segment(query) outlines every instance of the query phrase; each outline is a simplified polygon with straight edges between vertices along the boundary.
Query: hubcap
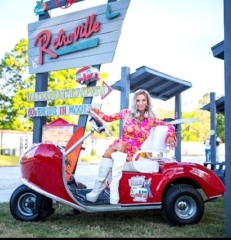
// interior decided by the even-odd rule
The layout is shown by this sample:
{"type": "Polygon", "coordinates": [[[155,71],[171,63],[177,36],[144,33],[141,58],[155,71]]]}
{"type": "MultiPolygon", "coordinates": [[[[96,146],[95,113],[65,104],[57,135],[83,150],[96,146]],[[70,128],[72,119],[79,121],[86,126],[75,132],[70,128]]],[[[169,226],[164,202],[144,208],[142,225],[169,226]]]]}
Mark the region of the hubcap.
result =
{"type": "Polygon", "coordinates": [[[196,207],[197,209],[196,203],[194,199],[188,196],[183,196],[179,198],[178,198],[175,204],[175,212],[178,217],[182,219],[189,219],[193,217],[196,212],[196,207]]]}
{"type": "Polygon", "coordinates": [[[18,200],[18,210],[25,216],[31,216],[35,213],[36,205],[36,195],[31,193],[26,193],[22,195],[21,196],[18,200]]]}

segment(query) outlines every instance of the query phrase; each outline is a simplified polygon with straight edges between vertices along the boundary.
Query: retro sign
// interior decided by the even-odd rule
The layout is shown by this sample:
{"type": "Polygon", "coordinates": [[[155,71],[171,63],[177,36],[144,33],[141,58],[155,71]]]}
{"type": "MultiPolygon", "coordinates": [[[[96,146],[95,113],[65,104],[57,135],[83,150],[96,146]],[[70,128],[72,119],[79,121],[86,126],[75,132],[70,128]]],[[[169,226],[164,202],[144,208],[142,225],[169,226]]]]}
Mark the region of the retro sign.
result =
{"type": "Polygon", "coordinates": [[[100,77],[99,70],[97,68],[91,67],[86,67],[79,69],[76,73],[76,82],[81,83],[79,84],[84,84],[88,85],[90,82],[95,81],[100,79],[100,77]]]}
{"type": "Polygon", "coordinates": [[[28,52],[29,64],[29,74],[39,73],[72,68],[77,68],[82,66],[102,64],[112,62],[119,39],[122,27],[130,2],[130,0],[121,0],[94,7],[79,11],[29,24],[28,25],[28,32],[29,48],[28,52]]]}
{"type": "Polygon", "coordinates": [[[27,117],[38,117],[51,116],[70,115],[77,115],[88,114],[87,111],[90,108],[96,108],[101,109],[102,104],[84,104],[80,105],[68,105],[60,106],[42,107],[38,107],[28,108],[27,111],[27,117]]]}
{"type": "Polygon", "coordinates": [[[52,91],[39,92],[31,93],[27,94],[27,101],[30,102],[45,101],[61,99],[79,98],[88,97],[92,97],[101,96],[101,100],[103,100],[112,90],[112,88],[104,82],[102,86],[90,87],[77,88],[73,89],[68,89],[52,91]]]}

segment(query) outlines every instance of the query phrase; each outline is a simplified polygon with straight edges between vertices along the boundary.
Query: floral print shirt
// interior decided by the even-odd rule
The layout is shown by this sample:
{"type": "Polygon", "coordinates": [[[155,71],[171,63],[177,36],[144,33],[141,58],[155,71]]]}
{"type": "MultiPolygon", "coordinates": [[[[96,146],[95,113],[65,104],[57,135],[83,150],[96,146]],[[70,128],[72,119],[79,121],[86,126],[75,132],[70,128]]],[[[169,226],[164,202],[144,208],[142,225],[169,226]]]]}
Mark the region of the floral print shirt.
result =
{"type": "MultiPolygon", "coordinates": [[[[120,142],[124,142],[127,143],[127,161],[132,161],[133,156],[137,151],[141,149],[141,146],[144,141],[148,138],[151,128],[160,125],[168,126],[168,133],[166,137],[173,136],[176,142],[176,137],[175,128],[173,125],[166,123],[156,118],[145,118],[143,122],[141,123],[138,122],[134,119],[128,119],[124,125],[123,128],[121,137],[113,142],[109,147],[110,149],[115,144],[120,142]]],[[[110,122],[115,121],[121,119],[125,119],[129,116],[130,112],[130,110],[129,109],[125,109],[118,112],[114,114],[108,115],[104,114],[100,109],[94,108],[94,110],[99,117],[100,117],[106,122],[110,122]]],[[[137,160],[138,158],[140,156],[137,156],[137,160]]]]}

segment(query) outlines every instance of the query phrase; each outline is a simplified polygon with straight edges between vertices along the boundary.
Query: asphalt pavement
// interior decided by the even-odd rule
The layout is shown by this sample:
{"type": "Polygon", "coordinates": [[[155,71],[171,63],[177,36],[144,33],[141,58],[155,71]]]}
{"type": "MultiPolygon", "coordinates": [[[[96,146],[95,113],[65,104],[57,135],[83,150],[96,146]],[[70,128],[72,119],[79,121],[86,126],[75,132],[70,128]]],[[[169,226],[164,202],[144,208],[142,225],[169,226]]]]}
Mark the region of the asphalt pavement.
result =
{"type": "MultiPolygon", "coordinates": [[[[9,202],[11,196],[13,192],[16,188],[22,184],[21,180],[20,179],[20,175],[21,175],[19,166],[15,166],[17,167],[0,167],[0,202],[9,202]]],[[[94,184],[95,179],[97,175],[99,166],[99,163],[95,164],[83,163],[79,163],[76,169],[75,178],[77,182],[79,182],[84,183],[87,187],[88,188],[92,188],[94,184]]],[[[205,160],[204,156],[187,157],[183,156],[182,158],[182,162],[193,162],[201,164],[203,164],[205,160]]],[[[220,161],[224,161],[224,156],[220,156],[220,161]]]]}

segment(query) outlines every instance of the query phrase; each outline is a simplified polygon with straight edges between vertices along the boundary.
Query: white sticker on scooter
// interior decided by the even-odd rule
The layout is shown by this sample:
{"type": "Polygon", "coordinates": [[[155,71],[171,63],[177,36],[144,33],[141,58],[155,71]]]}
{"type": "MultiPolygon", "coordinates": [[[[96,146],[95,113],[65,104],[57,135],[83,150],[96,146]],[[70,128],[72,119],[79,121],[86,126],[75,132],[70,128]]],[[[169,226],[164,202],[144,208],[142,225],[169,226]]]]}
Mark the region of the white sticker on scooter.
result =
{"type": "Polygon", "coordinates": [[[145,176],[134,176],[136,177],[132,177],[127,181],[129,182],[129,186],[131,187],[130,191],[130,195],[133,199],[133,201],[147,202],[147,198],[149,197],[153,197],[152,193],[151,192],[150,187],[152,179],[152,178],[145,179],[145,176]]]}

